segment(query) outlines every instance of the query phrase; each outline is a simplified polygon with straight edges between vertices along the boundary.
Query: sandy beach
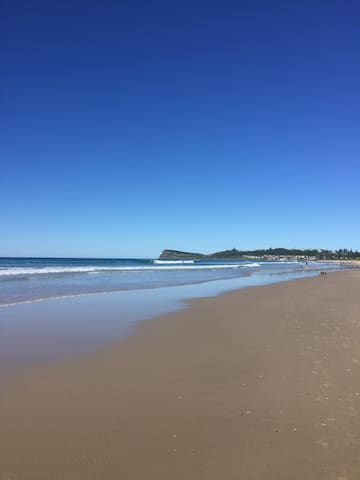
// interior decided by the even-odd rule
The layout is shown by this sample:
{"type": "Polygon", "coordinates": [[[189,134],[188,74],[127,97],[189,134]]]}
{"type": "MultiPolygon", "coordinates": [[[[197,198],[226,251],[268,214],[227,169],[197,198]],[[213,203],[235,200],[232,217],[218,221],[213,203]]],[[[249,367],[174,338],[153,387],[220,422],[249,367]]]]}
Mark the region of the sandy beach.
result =
{"type": "Polygon", "coordinates": [[[102,351],[73,360],[29,368],[0,384],[0,480],[238,480],[242,479],[311,480],[358,480],[360,474],[360,271],[352,270],[311,278],[230,292],[218,297],[194,300],[187,309],[141,323],[133,335],[102,351]]]}

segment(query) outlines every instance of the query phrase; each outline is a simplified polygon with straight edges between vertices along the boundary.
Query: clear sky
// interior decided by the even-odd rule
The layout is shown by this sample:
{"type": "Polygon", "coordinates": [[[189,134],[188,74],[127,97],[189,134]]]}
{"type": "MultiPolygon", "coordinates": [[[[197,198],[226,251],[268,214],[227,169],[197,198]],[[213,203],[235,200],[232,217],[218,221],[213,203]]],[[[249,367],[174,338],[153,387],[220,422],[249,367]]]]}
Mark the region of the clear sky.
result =
{"type": "Polygon", "coordinates": [[[32,1],[2,0],[0,20],[1,64],[0,87],[0,256],[56,256],[155,257],[164,248],[209,252],[235,247],[239,249],[276,247],[360,249],[360,3],[356,1],[196,1],[129,1],[61,0],[32,1]]]}

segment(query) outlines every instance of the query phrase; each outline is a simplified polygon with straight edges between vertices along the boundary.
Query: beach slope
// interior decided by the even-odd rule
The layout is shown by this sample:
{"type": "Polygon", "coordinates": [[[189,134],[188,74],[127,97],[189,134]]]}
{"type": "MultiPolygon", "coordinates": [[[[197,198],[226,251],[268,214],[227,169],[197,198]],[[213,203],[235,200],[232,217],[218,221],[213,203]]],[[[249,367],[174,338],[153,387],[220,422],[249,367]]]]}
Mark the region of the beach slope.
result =
{"type": "Polygon", "coordinates": [[[312,480],[317,479],[354,480],[360,477],[360,271],[353,270],[306,279],[231,292],[218,297],[192,301],[189,309],[141,323],[132,336],[103,351],[75,360],[32,368],[1,385],[0,418],[0,480],[19,480],[119,480],[233,480],[237,479],[312,480]]]}

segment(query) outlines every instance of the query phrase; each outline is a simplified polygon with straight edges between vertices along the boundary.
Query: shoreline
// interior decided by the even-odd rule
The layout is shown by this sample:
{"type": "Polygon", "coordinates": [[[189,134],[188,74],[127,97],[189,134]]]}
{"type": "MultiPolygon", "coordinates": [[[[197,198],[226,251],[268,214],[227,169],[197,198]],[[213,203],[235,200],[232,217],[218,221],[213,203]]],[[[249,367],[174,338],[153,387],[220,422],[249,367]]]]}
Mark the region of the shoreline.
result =
{"type": "Polygon", "coordinates": [[[259,285],[284,283],[302,278],[310,278],[318,275],[319,271],[306,271],[268,273],[253,272],[236,278],[210,281],[201,283],[114,292],[106,292],[99,294],[86,294],[79,296],[52,298],[26,303],[19,303],[0,310],[0,326],[2,334],[0,338],[0,381],[19,370],[43,363],[51,363],[78,358],[106,348],[132,334],[137,324],[146,321],[187,308],[192,299],[214,297],[220,296],[225,293],[259,285]]]}
{"type": "MultiPolygon", "coordinates": [[[[233,277],[233,276],[222,278],[196,280],[192,282],[177,283],[165,285],[156,285],[142,286],[130,289],[126,288],[118,288],[107,290],[92,290],[75,293],[54,294],[46,296],[20,299],[16,300],[8,301],[4,303],[0,303],[0,308],[3,308],[32,303],[72,298],[78,298],[95,295],[99,295],[114,294],[131,291],[136,291],[149,290],[163,288],[194,286],[214,283],[219,282],[226,281],[230,282],[259,273],[255,271],[248,271],[242,275],[233,277]]],[[[340,271],[360,267],[360,261],[351,261],[325,260],[323,261],[312,261],[311,264],[319,267],[324,263],[325,269],[327,265],[334,265],[338,266],[340,271]]],[[[296,274],[301,275],[301,273],[306,271],[310,272],[312,270],[304,266],[303,270],[296,271],[296,274]]],[[[291,272],[278,272],[273,275],[291,274],[291,272]]],[[[275,264],[282,265],[282,262],[278,261],[279,262],[268,262],[269,265],[275,264]]],[[[299,262],[284,262],[287,263],[297,265],[299,262]]],[[[266,267],[267,262],[263,263],[263,267],[266,267]]],[[[314,269],[314,274],[316,274],[316,269],[314,269]]]]}
{"type": "Polygon", "coordinates": [[[191,307],[136,324],[132,335],[102,350],[80,358],[30,368],[7,382],[0,406],[2,433],[0,440],[0,478],[45,480],[59,478],[74,480],[98,478],[119,479],[181,480],[250,478],[255,479],[356,479],[360,474],[359,447],[360,386],[358,382],[360,341],[359,298],[360,273],[355,269],[327,275],[226,292],[216,297],[199,298],[186,301],[191,307]]]}

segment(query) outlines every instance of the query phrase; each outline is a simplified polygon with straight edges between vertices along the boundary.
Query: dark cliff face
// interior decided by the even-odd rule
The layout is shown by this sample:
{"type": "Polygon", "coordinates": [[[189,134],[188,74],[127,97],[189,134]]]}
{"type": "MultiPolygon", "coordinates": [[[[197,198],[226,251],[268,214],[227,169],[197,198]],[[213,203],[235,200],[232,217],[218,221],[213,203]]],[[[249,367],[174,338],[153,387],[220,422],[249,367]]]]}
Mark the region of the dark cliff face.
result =
{"type": "Polygon", "coordinates": [[[174,250],[163,250],[159,258],[160,259],[230,259],[228,258],[237,259],[242,259],[242,253],[234,249],[233,250],[229,250],[215,253],[211,254],[205,254],[190,252],[186,252],[174,250]]]}
{"type": "Polygon", "coordinates": [[[163,250],[159,258],[162,259],[193,259],[202,258],[205,256],[204,255],[197,253],[189,252],[185,252],[174,250],[163,250]]]}

